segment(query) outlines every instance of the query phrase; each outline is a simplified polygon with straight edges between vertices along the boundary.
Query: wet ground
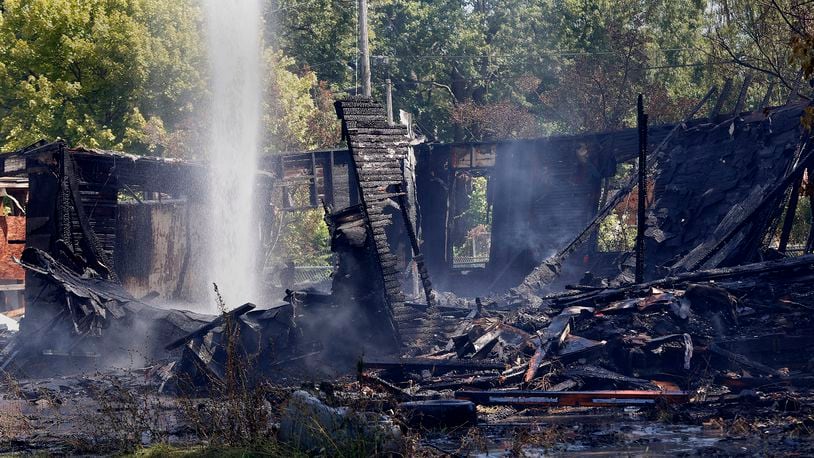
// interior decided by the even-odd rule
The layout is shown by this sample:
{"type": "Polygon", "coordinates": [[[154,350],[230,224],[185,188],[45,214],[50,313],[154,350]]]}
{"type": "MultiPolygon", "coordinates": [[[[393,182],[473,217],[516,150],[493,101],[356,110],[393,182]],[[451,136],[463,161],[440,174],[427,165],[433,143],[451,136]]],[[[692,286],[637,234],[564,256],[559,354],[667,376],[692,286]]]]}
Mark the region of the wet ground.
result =
{"type": "MultiPolygon", "coordinates": [[[[791,408],[781,400],[763,399],[750,405],[747,398],[726,403],[703,403],[666,410],[630,408],[565,408],[546,410],[517,410],[507,407],[479,408],[480,426],[450,431],[409,431],[405,437],[415,442],[414,451],[432,455],[485,456],[749,456],[759,455],[810,456],[814,454],[814,426],[805,396],[799,395],[801,401],[791,408]]],[[[188,424],[185,410],[194,400],[155,395],[155,387],[146,384],[149,374],[144,371],[118,371],[113,373],[19,381],[5,379],[0,396],[0,453],[89,454],[110,453],[120,446],[147,445],[159,442],[183,445],[194,443],[196,439],[188,424]]],[[[271,409],[280,410],[282,404],[274,404],[271,409]]]]}
{"type": "Polygon", "coordinates": [[[107,453],[127,444],[138,443],[147,445],[157,440],[170,443],[184,443],[189,440],[189,433],[178,417],[183,409],[177,398],[155,395],[155,388],[145,384],[143,372],[117,371],[85,376],[71,376],[26,380],[5,379],[0,390],[0,453],[39,453],[63,455],[107,453]]]}
{"type": "Polygon", "coordinates": [[[477,428],[453,433],[424,433],[420,442],[429,449],[446,454],[486,457],[541,456],[800,456],[811,456],[814,451],[814,437],[800,428],[797,421],[780,417],[736,418],[733,422],[718,418],[711,421],[700,419],[704,412],[693,412],[700,414],[697,420],[675,422],[672,418],[652,419],[659,413],[636,408],[618,409],[573,409],[552,412],[517,412],[506,415],[502,412],[485,412],[481,409],[481,418],[505,415],[503,419],[493,419],[477,428]]]}

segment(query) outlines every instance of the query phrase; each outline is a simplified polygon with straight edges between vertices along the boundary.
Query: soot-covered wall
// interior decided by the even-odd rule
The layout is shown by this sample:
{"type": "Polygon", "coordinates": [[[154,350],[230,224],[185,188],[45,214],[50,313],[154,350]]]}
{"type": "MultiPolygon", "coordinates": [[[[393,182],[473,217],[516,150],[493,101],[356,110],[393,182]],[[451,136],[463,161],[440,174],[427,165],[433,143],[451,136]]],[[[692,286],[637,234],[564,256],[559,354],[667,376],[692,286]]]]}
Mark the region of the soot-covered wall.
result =
{"type": "Polygon", "coordinates": [[[124,288],[136,297],[141,297],[153,292],[158,293],[160,298],[171,301],[194,302],[207,299],[208,291],[203,274],[206,270],[204,255],[208,239],[206,224],[202,224],[205,205],[184,200],[128,202],[119,203],[116,237],[115,261],[116,269],[124,288]]]}
{"type": "Polygon", "coordinates": [[[590,137],[557,137],[547,139],[454,145],[434,145],[418,150],[418,196],[425,256],[435,283],[448,290],[470,289],[479,284],[485,292],[514,286],[545,257],[559,249],[581,230],[596,212],[603,178],[613,175],[615,168],[614,154],[590,137]],[[452,270],[451,234],[448,228],[454,228],[454,220],[462,208],[455,190],[462,170],[488,177],[488,197],[492,210],[491,250],[486,268],[465,273],[452,270]],[[468,148],[473,149],[469,159],[461,161],[461,154],[468,148]]]}

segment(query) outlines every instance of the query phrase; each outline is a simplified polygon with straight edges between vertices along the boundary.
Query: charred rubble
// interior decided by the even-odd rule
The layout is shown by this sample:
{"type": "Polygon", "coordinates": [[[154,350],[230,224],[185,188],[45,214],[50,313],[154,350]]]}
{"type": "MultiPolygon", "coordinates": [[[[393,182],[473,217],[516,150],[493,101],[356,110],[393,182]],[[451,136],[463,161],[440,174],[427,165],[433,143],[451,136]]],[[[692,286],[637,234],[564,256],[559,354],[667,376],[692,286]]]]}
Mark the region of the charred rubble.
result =
{"type": "MultiPolygon", "coordinates": [[[[749,389],[768,397],[813,387],[814,375],[810,351],[814,345],[814,258],[811,233],[801,255],[792,257],[788,240],[798,201],[812,197],[800,191],[814,160],[810,135],[799,123],[807,101],[722,115],[719,101],[706,118],[697,115],[715,92],[711,90],[680,124],[648,127],[641,146],[637,130],[532,143],[577,165],[569,172],[561,159],[540,168],[543,156],[495,144],[433,147],[450,154],[432,155],[408,127],[387,123],[383,106],[370,98],[352,97],[335,103],[348,150],[304,158],[312,174],[312,204],[323,206],[336,262],[328,285],[286,289],[283,300],[268,296],[264,305],[245,304],[213,316],[156,306],[138,274],[153,271],[152,264],[124,267],[123,253],[133,253],[157,241],[129,239],[110,221],[135,221],[116,214],[118,193],[173,195],[170,221],[184,220],[183,252],[169,269],[176,280],[162,279],[162,297],[180,300],[185,293],[208,288],[194,279],[195,201],[202,166],[67,148],[63,143],[41,144],[5,159],[5,174],[26,173],[32,187],[27,212],[26,248],[18,262],[26,271],[26,313],[19,334],[0,334],[0,369],[29,374],[111,365],[129,352],[139,351],[145,364],[161,364],[157,382],[164,392],[204,391],[223,381],[234,353],[251,369],[251,382],[349,375],[400,402],[409,424],[446,427],[477,423],[475,405],[526,408],[722,405],[749,389]],[[426,196],[443,191],[448,203],[456,199],[463,169],[491,174],[495,182],[489,198],[495,207],[492,255],[483,271],[466,276],[444,270],[451,250],[436,229],[448,215],[436,211],[441,200],[426,196]],[[630,195],[639,183],[646,183],[639,218],[646,228],[637,251],[604,255],[593,248],[599,221],[630,195]],[[602,195],[601,185],[640,146],[648,150],[635,175],[613,195],[602,195]],[[321,163],[322,189],[317,190],[316,165],[321,163]],[[464,293],[470,283],[472,295],[442,291],[443,285],[464,293]],[[560,189],[551,182],[569,176],[560,189]]],[[[131,214],[148,214],[154,224],[163,213],[137,199],[131,214]]],[[[303,158],[285,156],[273,167],[285,184],[287,166],[303,158]]],[[[257,178],[270,201],[274,188],[263,173],[257,178]]]]}
{"type": "MultiPolygon", "coordinates": [[[[385,123],[381,105],[363,98],[336,103],[358,178],[360,204],[340,209],[326,208],[334,252],[340,257],[329,294],[312,291],[289,291],[287,299],[295,308],[324,307],[352,308],[356,317],[350,328],[388,350],[377,355],[356,346],[360,379],[410,403],[454,393],[455,398],[485,405],[536,407],[571,406],[640,406],[721,399],[721,394],[770,385],[771,390],[806,387],[810,376],[806,349],[812,346],[810,317],[813,255],[792,257],[765,246],[784,218],[783,207],[799,190],[800,178],[811,162],[809,138],[798,122],[804,103],[723,119],[690,120],[664,133],[650,163],[653,200],[647,215],[645,282],[633,282],[631,254],[619,258],[616,273],[568,285],[563,293],[551,286],[561,279],[561,266],[585,239],[582,232],[559,254],[545,259],[516,289],[471,300],[433,290],[423,257],[415,243],[413,230],[398,161],[404,160],[408,142],[385,123]],[[417,278],[395,276],[396,272],[412,272],[417,278]],[[406,300],[404,291],[411,291],[413,300],[406,300]],[[796,358],[787,352],[794,347],[796,358]]],[[[349,343],[348,339],[331,335],[330,341],[349,343]]]]}

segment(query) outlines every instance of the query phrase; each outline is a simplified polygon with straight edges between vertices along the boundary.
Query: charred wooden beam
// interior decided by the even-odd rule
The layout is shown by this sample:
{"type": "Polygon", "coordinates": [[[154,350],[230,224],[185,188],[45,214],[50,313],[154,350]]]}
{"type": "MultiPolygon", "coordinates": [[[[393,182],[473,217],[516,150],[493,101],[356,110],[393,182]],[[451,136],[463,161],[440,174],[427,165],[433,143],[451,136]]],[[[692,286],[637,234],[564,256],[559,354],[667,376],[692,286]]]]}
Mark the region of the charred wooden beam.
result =
{"type": "MultiPolygon", "coordinates": [[[[814,248],[814,210],[810,211],[810,216],[809,225],[810,223],[809,233],[806,241],[805,250],[805,254],[810,254],[814,248]]],[[[812,195],[812,191],[809,188],[808,193],[809,207],[812,209],[814,209],[814,195],[812,195]]],[[[812,168],[808,168],[807,171],[808,176],[811,177],[812,172],[812,168]]]]}
{"type": "Polygon", "coordinates": [[[713,123],[720,113],[722,109],[724,104],[729,97],[732,90],[733,84],[733,80],[729,77],[725,82],[725,83],[721,92],[709,115],[710,122],[711,120],[713,123]]]}
{"type": "Polygon", "coordinates": [[[645,240],[646,218],[645,212],[646,208],[647,188],[647,133],[648,117],[644,110],[643,95],[639,93],[637,104],[637,122],[639,137],[638,174],[638,196],[637,219],[636,248],[635,246],[636,265],[635,268],[635,283],[641,283],[644,281],[645,255],[645,240]]]}
{"type": "Polygon", "coordinates": [[[779,241],[779,251],[783,253],[787,252],[787,248],[793,226],[799,199],[799,194],[803,179],[803,174],[801,174],[797,180],[792,186],[790,190],[790,194],[779,241]]]}
{"type": "Polygon", "coordinates": [[[547,328],[539,334],[539,341],[534,354],[528,364],[528,367],[523,380],[527,383],[531,382],[536,376],[537,372],[543,363],[554,351],[558,350],[560,346],[570,334],[571,326],[571,316],[567,314],[563,313],[554,318],[547,328]]]}
{"type": "Polygon", "coordinates": [[[776,85],[776,81],[772,79],[770,82],[765,94],[762,100],[757,108],[758,111],[763,109],[767,107],[770,101],[776,85]]]}
{"type": "Polygon", "coordinates": [[[425,298],[429,306],[434,306],[436,303],[432,290],[432,284],[420,250],[418,238],[407,207],[406,194],[402,192],[398,197],[401,210],[410,242],[422,285],[425,294],[425,298]]]}
{"type": "Polygon", "coordinates": [[[381,369],[409,371],[418,371],[427,370],[440,373],[456,370],[478,371],[491,370],[501,370],[505,369],[505,363],[479,360],[440,360],[424,358],[400,358],[382,359],[370,358],[362,361],[360,364],[363,369],[381,369]]]}
{"type": "Polygon", "coordinates": [[[751,72],[746,74],[744,81],[742,85],[732,114],[736,116],[740,113],[744,106],[749,87],[750,87],[753,80],[753,75],[751,72]]]}
{"type": "Polygon", "coordinates": [[[749,277],[782,277],[791,275],[795,272],[809,273],[814,271],[814,255],[809,254],[802,256],[748,264],[732,267],[726,267],[680,273],[657,280],[647,282],[640,285],[633,285],[617,288],[610,288],[578,294],[558,295],[550,295],[547,299],[559,308],[577,305],[604,303],[615,300],[647,295],[652,287],[661,288],[668,287],[672,288],[691,283],[714,281],[720,282],[725,280],[734,281],[749,277]]]}
{"type": "Polygon", "coordinates": [[[468,400],[480,405],[497,405],[550,407],[565,406],[598,407],[655,406],[657,402],[676,403],[689,403],[689,394],[684,391],[670,392],[666,391],[634,390],[604,391],[584,391],[580,392],[519,390],[502,390],[500,391],[459,391],[455,393],[456,399],[468,400]]]}
{"type": "Polygon", "coordinates": [[[165,349],[169,351],[176,349],[185,344],[192,339],[206,335],[211,330],[216,328],[228,320],[232,320],[254,309],[256,306],[251,303],[247,303],[239,307],[228,312],[222,314],[209,323],[190,333],[176,340],[165,346],[165,349]]]}
{"type": "Polygon", "coordinates": [[[754,370],[769,375],[778,377],[782,376],[781,372],[756,361],[754,361],[745,356],[726,349],[715,343],[712,343],[708,348],[709,351],[749,369],[754,370]]]}

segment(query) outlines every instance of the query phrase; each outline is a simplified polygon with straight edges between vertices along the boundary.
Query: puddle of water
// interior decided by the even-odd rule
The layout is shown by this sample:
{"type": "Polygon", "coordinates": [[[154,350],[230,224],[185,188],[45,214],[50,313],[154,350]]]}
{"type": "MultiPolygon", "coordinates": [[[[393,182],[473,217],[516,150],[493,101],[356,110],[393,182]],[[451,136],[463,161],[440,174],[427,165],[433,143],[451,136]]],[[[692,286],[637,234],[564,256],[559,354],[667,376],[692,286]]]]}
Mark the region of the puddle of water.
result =
{"type": "Polygon", "coordinates": [[[705,429],[699,426],[680,424],[668,424],[639,419],[633,419],[628,415],[565,415],[563,416],[529,417],[523,422],[514,422],[510,424],[489,426],[485,428],[489,442],[488,451],[471,455],[482,457],[503,457],[516,456],[513,449],[515,432],[526,428],[533,434],[544,434],[547,428],[560,428],[553,437],[563,436],[545,445],[523,445],[520,450],[527,456],[546,456],[555,457],[578,456],[644,456],[704,453],[711,446],[724,452],[741,453],[746,450],[745,439],[742,444],[727,439],[718,431],[705,429]]]}

